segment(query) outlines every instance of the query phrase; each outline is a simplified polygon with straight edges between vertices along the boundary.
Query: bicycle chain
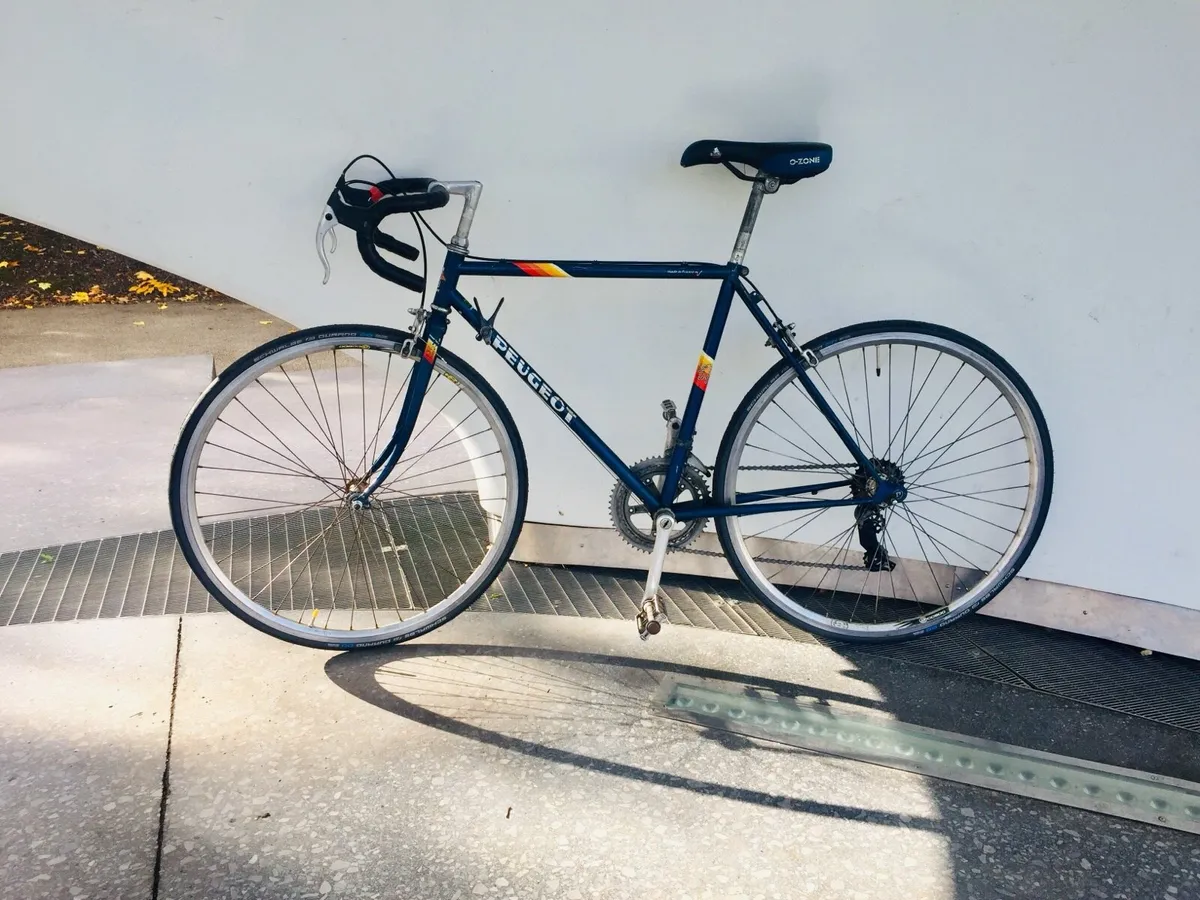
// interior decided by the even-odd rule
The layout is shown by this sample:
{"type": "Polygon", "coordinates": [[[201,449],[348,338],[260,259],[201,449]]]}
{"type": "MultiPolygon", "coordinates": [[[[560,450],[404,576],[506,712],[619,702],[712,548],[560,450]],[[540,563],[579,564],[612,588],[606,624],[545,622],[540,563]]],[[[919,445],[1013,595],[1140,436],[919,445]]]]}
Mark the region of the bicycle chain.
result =
{"type": "MultiPolygon", "coordinates": [[[[843,564],[829,564],[769,558],[756,559],[756,562],[814,568],[849,571],[866,571],[869,567],[843,564]]],[[[672,552],[679,552],[710,557],[724,557],[724,553],[719,551],[712,551],[686,547],[672,552]]]]}
{"type": "Polygon", "coordinates": [[[771,465],[739,466],[739,471],[746,470],[769,471],[794,471],[827,470],[833,471],[850,470],[854,468],[854,464],[821,464],[784,465],[771,465]]]}

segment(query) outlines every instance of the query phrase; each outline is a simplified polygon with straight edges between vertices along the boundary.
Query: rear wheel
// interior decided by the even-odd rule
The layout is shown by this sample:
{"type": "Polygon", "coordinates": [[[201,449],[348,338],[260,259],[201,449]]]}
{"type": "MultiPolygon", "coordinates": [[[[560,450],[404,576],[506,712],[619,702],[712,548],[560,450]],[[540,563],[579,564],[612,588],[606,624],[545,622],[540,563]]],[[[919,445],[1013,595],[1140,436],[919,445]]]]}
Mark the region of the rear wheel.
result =
{"type": "Polygon", "coordinates": [[[270,635],[306,646],[345,649],[401,642],[439,626],[470,605],[498,575],[515,544],[524,515],[527,479],[524,452],[512,418],[492,389],[474,370],[446,350],[439,351],[409,447],[365,509],[354,508],[350,498],[370,484],[369,468],[387,443],[407,390],[414,360],[402,352],[410,334],[377,326],[327,326],[288,335],[254,350],[226,370],[201,399],[184,426],[171,468],[170,499],[174,529],[188,562],[205,587],[231,612],[270,635]]]}
{"type": "Polygon", "coordinates": [[[864,502],[876,492],[868,473],[854,460],[787,363],[781,360],[750,390],[727,429],[717,461],[714,489],[718,503],[733,504],[737,495],[836,482],[846,485],[819,493],[789,492],[789,500],[846,500],[843,506],[722,518],[716,524],[727,558],[743,584],[774,611],[798,626],[837,640],[878,641],[912,637],[937,629],[982,606],[1008,583],[1030,554],[1043,525],[1050,503],[1053,464],[1049,433],[1039,406],[1021,377],[996,352],[958,332],[921,322],[889,321],[862,324],[827,334],[806,345],[817,361],[807,374],[873,463],[879,476],[904,487],[902,498],[882,505],[864,502]]]}

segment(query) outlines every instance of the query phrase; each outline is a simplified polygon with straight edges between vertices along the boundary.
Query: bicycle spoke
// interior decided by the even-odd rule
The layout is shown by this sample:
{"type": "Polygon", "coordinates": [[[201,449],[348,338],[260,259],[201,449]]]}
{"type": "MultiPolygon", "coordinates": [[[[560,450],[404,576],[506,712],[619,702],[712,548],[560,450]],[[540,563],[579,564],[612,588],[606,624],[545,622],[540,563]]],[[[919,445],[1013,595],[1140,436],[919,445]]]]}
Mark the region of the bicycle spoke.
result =
{"type": "MultiPolygon", "coordinates": [[[[835,465],[837,464],[837,457],[833,454],[818,440],[810,433],[780,404],[775,399],[771,402],[776,406],[808,437],[824,452],[835,465]]],[[[806,454],[805,450],[786,438],[776,432],[764,423],[760,422],[764,428],[780,437],[801,452],[806,454]]],[[[810,456],[811,461],[815,463],[822,462],[814,456],[810,456]]]]}
{"type": "MultiPolygon", "coordinates": [[[[1001,443],[957,458],[946,462],[932,464],[919,472],[911,476],[914,480],[918,480],[923,477],[929,472],[950,465],[1011,445],[1026,442],[1024,435],[1001,443]]],[[[1024,464],[1029,461],[1027,460],[1017,464],[1024,464]]]]}
{"type": "MultiPolygon", "coordinates": [[[[957,508],[937,499],[927,498],[928,501],[940,506],[951,510],[957,513],[1003,531],[1011,535],[1015,535],[1015,529],[1006,528],[997,524],[992,521],[957,508]]],[[[906,497],[905,503],[909,502],[906,497]]]]}
{"type": "MultiPolygon", "coordinates": [[[[861,445],[867,443],[864,437],[858,429],[853,418],[852,413],[843,408],[833,389],[829,386],[820,372],[816,372],[817,377],[825,388],[829,397],[833,402],[849,420],[855,437],[861,445]]],[[[838,356],[839,368],[841,367],[840,355],[838,356]]],[[[871,453],[869,446],[868,445],[868,457],[871,453]]],[[[812,404],[816,407],[815,400],[812,404]]],[[[844,373],[843,375],[843,382],[844,380],[844,373]]]]}
{"type": "MultiPolygon", "coordinates": [[[[288,548],[248,572],[246,576],[247,580],[263,568],[271,565],[283,557],[293,553],[292,548],[288,548]]],[[[250,596],[250,600],[257,600],[288,568],[284,568],[277,573],[258,591],[250,596]]],[[[345,507],[339,509],[330,526],[323,530],[322,535],[341,520],[345,507]]],[[[309,548],[320,536],[307,543],[297,551],[297,555],[305,553],[309,548]]]]}
{"type": "MultiPolygon", "coordinates": [[[[907,446],[909,422],[914,408],[942,357],[940,352],[935,358],[933,363],[923,379],[922,383],[915,396],[913,395],[917,358],[919,354],[920,346],[914,346],[913,363],[910,374],[910,381],[906,411],[901,423],[904,431],[901,446],[907,446]]],[[[895,438],[898,434],[894,432],[884,453],[884,457],[890,457],[895,438]]]]}
{"type": "Polygon", "coordinates": [[[870,394],[867,370],[866,351],[865,346],[862,351],[863,359],[863,370],[864,394],[867,410],[868,431],[869,445],[871,449],[869,455],[873,455],[874,440],[873,435],[873,420],[871,411],[870,394]]]}
{"type": "MultiPolygon", "coordinates": [[[[339,524],[349,508],[342,507],[332,522],[318,533],[317,537],[311,541],[307,541],[307,529],[305,529],[307,558],[304,566],[296,577],[292,578],[288,594],[286,598],[294,609],[294,597],[295,587],[300,577],[310,570],[314,556],[311,549],[317,543],[321,543],[327,551],[327,535],[332,528],[339,524]]],[[[278,607],[272,606],[272,612],[277,611],[278,607]]],[[[300,522],[303,528],[303,521],[300,522]]]]}
{"type": "MultiPolygon", "coordinates": [[[[284,367],[280,366],[279,369],[283,374],[306,409],[312,417],[317,430],[321,432],[322,436],[328,440],[328,446],[331,450],[334,446],[334,441],[331,433],[327,433],[321,426],[321,422],[317,418],[315,413],[307,402],[287,371],[284,367]]],[[[343,477],[348,477],[343,461],[339,459],[338,461],[343,470],[343,477]]],[[[315,376],[314,378],[314,389],[315,387],[315,376]]],[[[319,390],[317,394],[319,400],[319,390]]],[[[328,426],[327,419],[325,424],[328,426]]]]}
{"type": "Polygon", "coordinates": [[[784,527],[803,518],[807,519],[781,540],[785,540],[793,535],[798,531],[800,527],[811,524],[821,515],[829,511],[833,507],[826,507],[821,509],[804,511],[795,517],[777,525],[772,525],[762,531],[742,536],[746,539],[763,536],[769,531],[779,527],[784,527]]]}
{"type": "Polygon", "coordinates": [[[372,440],[373,449],[371,454],[373,462],[378,460],[376,451],[380,437],[382,432],[383,424],[390,416],[396,404],[404,393],[412,373],[412,369],[410,368],[388,407],[387,411],[381,414],[378,426],[372,440]]]}
{"type": "Polygon", "coordinates": [[[273,466],[285,473],[307,478],[311,478],[332,487],[333,483],[322,477],[317,475],[310,470],[307,473],[298,471],[258,457],[224,446],[213,441],[209,441],[208,445],[261,463],[265,465],[273,466]]]}
{"type": "MultiPolygon", "coordinates": [[[[398,481],[416,477],[438,469],[435,469],[409,474],[417,462],[423,461],[434,452],[447,449],[464,443],[482,434],[489,433],[490,429],[486,428],[448,444],[432,448],[419,456],[407,467],[398,474],[388,480],[393,481],[398,481]]],[[[497,450],[492,453],[500,453],[503,451],[497,450]]],[[[447,464],[453,465],[458,463],[447,464]]]]}
{"type": "Polygon", "coordinates": [[[943,494],[942,500],[954,498],[967,499],[1020,511],[1024,511],[1026,507],[983,498],[979,495],[1015,490],[1026,490],[1031,486],[1027,483],[1025,484],[968,493],[954,492],[941,488],[918,484],[908,486],[909,494],[905,502],[925,502],[935,498],[919,497],[913,498],[913,492],[917,490],[933,490],[943,494]]]}
{"type": "MultiPolygon", "coordinates": [[[[390,375],[393,354],[389,353],[387,357],[385,376],[381,390],[379,409],[376,428],[374,432],[370,446],[370,452],[364,456],[364,466],[367,459],[374,460],[377,456],[378,437],[382,426],[384,413],[383,409],[387,394],[387,387],[390,375]]],[[[364,440],[364,451],[368,445],[364,440]]]]}
{"type": "MultiPolygon", "coordinates": [[[[287,456],[279,454],[285,458],[290,458],[303,468],[316,474],[312,467],[305,464],[290,446],[256,414],[242,401],[240,397],[235,397],[234,401],[244,410],[287,452],[287,456]]],[[[260,441],[223,419],[218,419],[224,424],[264,447],[271,449],[268,445],[260,441]]]]}
{"type": "MultiPolygon", "coordinates": [[[[394,484],[420,477],[425,476],[461,465],[469,464],[496,456],[501,455],[503,451],[498,450],[476,457],[472,457],[432,469],[426,470],[408,475],[401,479],[389,480],[388,484],[394,484]]],[[[498,477],[496,476],[481,476],[484,477],[498,477]]]]}
{"type": "MultiPolygon", "coordinates": [[[[985,377],[981,375],[979,380],[967,395],[963,399],[951,414],[944,419],[942,424],[931,436],[917,453],[919,458],[937,436],[941,433],[954,417],[970,399],[978,389],[985,382],[985,377]]],[[[903,463],[907,448],[901,452],[901,460],[903,463]]],[[[1002,395],[998,394],[996,400],[993,400],[993,406],[1002,395]]],[[[968,424],[967,429],[971,428],[975,422],[968,424]]],[[[909,465],[913,464],[911,459],[906,462],[909,465]]],[[[979,421],[977,416],[975,421],[979,421]]],[[[943,392],[943,397],[946,392],[943,392]]],[[[981,412],[980,416],[984,415],[981,412]]],[[[939,403],[941,398],[939,396],[939,403]]],[[[947,391],[949,386],[948,384],[947,391]]]]}
{"type": "Polygon", "coordinates": [[[965,366],[965,361],[960,361],[959,367],[955,370],[954,374],[933,403],[921,422],[913,432],[910,441],[902,447],[898,456],[902,463],[909,446],[914,442],[940,402],[955,382],[965,366]]]}
{"type": "MultiPolygon", "coordinates": [[[[942,606],[948,605],[948,601],[946,597],[940,581],[924,548],[924,544],[914,524],[908,517],[907,511],[901,511],[902,517],[909,521],[910,526],[916,539],[931,579],[937,588],[942,602],[942,606]]],[[[914,594],[919,600],[919,595],[914,594]]]]}
{"type": "Polygon", "coordinates": [[[986,549],[994,553],[998,556],[1003,556],[1003,552],[972,538],[934,520],[921,515],[905,507],[905,514],[921,521],[928,523],[986,549]]]}
{"type": "MultiPolygon", "coordinates": [[[[328,508],[321,506],[334,496],[332,492],[319,500],[302,507],[296,510],[297,513],[305,513],[320,508],[328,508]]],[[[226,562],[233,557],[232,553],[217,561],[220,563],[226,562]]],[[[213,518],[215,515],[209,515],[202,518],[213,518]]],[[[223,521],[236,521],[227,519],[223,521]]],[[[294,506],[293,503],[288,506],[294,506]]]]}
{"type": "Polygon", "coordinates": [[[941,541],[914,519],[910,510],[898,508],[902,517],[915,532],[918,528],[920,533],[925,535],[932,543],[946,550],[964,562],[968,567],[978,570],[986,570],[987,566],[982,566],[968,557],[960,551],[941,541]]]}
{"type": "MultiPolygon", "coordinates": [[[[330,447],[335,444],[332,427],[329,422],[327,413],[320,390],[318,386],[310,357],[306,355],[305,359],[321,411],[326,424],[330,441],[330,447]]],[[[352,474],[346,465],[344,458],[339,458],[343,472],[343,476],[348,482],[351,478],[352,474]]],[[[336,371],[336,351],[333,351],[334,362],[336,371]]]]}
{"type": "MultiPolygon", "coordinates": [[[[925,457],[941,451],[946,451],[959,442],[975,436],[1010,421],[1017,420],[1016,413],[1011,413],[1004,418],[972,431],[965,431],[949,442],[931,450],[927,450],[907,461],[907,465],[911,467],[915,463],[925,457]]],[[[998,395],[996,399],[975,421],[982,417],[1003,395],[998,395]]],[[[972,422],[967,428],[972,428],[976,422],[972,422]]],[[[937,457],[932,461],[936,463],[941,457],[937,457]]]]}

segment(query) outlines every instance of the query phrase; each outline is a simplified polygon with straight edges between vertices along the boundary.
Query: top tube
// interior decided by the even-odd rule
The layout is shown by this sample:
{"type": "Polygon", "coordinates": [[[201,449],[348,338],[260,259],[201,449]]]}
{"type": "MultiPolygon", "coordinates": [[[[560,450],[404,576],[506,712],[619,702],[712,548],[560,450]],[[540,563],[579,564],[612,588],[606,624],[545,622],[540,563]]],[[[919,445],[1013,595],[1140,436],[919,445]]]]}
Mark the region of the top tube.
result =
{"type": "Polygon", "coordinates": [[[640,279],[683,279],[724,280],[740,275],[740,266],[730,263],[611,261],[567,261],[491,260],[464,258],[457,268],[460,275],[508,277],[558,277],[640,279]]]}

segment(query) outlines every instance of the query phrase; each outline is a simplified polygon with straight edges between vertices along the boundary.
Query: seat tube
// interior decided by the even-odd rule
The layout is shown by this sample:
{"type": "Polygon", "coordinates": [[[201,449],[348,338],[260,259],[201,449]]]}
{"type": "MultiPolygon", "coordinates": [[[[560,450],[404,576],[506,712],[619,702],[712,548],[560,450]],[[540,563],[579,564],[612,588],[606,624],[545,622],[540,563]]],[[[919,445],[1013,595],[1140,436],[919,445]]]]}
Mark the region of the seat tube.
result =
{"type": "Polygon", "coordinates": [[[732,303],[736,282],[739,276],[738,271],[734,268],[722,283],[696,370],[677,438],[669,460],[668,469],[662,488],[663,505],[671,505],[665,498],[674,498],[683,470],[692,451],[694,432],[702,403],[732,303]]]}

